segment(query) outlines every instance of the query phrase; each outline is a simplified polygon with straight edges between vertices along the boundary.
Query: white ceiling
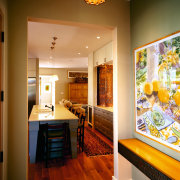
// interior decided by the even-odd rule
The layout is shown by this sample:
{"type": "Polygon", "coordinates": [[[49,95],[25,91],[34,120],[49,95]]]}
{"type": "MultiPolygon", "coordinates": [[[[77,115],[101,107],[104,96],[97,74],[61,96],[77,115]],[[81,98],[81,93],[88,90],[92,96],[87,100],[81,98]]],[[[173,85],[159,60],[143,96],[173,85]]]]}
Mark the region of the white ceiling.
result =
{"type": "Polygon", "coordinates": [[[40,63],[40,67],[57,68],[88,68],[88,55],[92,52],[106,44],[112,40],[112,31],[110,28],[98,27],[87,26],[87,25],[76,26],[53,24],[42,23],[36,22],[28,22],[28,58],[39,58],[40,63]],[[54,50],[51,50],[51,45],[54,36],[58,37],[54,50]],[[99,36],[102,38],[98,39],[95,37],[99,36]],[[50,57],[51,56],[54,58],[50,59],[50,57]],[[88,46],[88,48],[85,47],[88,46]]]}

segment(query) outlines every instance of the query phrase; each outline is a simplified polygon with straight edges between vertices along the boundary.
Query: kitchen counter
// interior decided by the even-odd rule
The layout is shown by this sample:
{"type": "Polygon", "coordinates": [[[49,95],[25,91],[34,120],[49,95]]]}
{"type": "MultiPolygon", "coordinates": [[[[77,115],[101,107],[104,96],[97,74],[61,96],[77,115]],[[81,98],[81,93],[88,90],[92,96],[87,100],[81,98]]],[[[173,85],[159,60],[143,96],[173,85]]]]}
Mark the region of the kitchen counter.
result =
{"type": "Polygon", "coordinates": [[[54,107],[54,111],[42,105],[34,105],[29,118],[29,149],[30,159],[30,163],[35,163],[36,161],[36,154],[38,135],[40,125],[48,123],[50,124],[67,123],[69,124],[70,133],[71,151],[72,158],[77,158],[77,134],[78,122],[78,118],[71,112],[63,106],[59,104],[56,104],[54,107]]]}
{"type": "Polygon", "coordinates": [[[94,128],[99,131],[103,134],[108,138],[112,140],[113,140],[113,107],[107,107],[99,106],[95,106],[94,109],[94,128]]]}
{"type": "Polygon", "coordinates": [[[109,107],[99,106],[95,106],[97,107],[108,111],[113,112],[113,107],[109,107]]]}

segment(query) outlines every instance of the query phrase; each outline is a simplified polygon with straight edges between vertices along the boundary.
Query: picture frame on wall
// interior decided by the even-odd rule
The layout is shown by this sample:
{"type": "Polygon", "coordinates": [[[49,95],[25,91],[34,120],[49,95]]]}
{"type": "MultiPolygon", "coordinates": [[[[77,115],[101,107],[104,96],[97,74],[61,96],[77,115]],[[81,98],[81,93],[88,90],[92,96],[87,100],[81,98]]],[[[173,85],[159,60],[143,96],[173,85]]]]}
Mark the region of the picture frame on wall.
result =
{"type": "Polygon", "coordinates": [[[179,31],[172,34],[140,47],[135,49],[134,50],[134,72],[135,80],[135,112],[135,132],[147,137],[168,147],[176,151],[180,152],[180,31],[179,31]]]}
{"type": "Polygon", "coordinates": [[[88,72],[86,71],[68,71],[68,78],[88,78],[88,72]]]}
{"type": "Polygon", "coordinates": [[[51,93],[51,83],[45,83],[44,86],[44,92],[47,93],[51,93]]]}

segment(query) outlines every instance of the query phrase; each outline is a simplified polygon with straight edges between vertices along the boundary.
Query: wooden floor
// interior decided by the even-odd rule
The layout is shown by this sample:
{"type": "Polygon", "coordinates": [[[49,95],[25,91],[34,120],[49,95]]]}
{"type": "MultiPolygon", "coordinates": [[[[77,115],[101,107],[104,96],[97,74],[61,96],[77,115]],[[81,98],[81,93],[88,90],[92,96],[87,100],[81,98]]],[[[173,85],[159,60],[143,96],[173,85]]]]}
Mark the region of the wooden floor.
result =
{"type": "MultiPolygon", "coordinates": [[[[85,153],[80,151],[79,150],[77,159],[73,159],[69,158],[66,161],[64,167],[61,162],[62,161],[51,161],[49,165],[49,168],[45,168],[45,166],[44,162],[39,162],[35,164],[29,164],[29,180],[111,180],[113,175],[114,168],[113,167],[113,155],[96,156],[92,157],[87,157],[85,153]]],[[[111,141],[106,138],[98,132],[94,130],[93,130],[96,134],[108,144],[111,146],[113,145],[111,141]]]]}

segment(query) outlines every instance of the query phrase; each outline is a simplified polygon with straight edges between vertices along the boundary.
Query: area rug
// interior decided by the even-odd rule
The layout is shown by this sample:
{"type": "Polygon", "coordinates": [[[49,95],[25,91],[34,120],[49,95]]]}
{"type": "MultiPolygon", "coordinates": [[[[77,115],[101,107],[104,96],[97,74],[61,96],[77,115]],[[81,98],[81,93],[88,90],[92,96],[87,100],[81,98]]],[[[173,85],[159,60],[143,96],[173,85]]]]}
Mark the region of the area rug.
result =
{"type": "Polygon", "coordinates": [[[110,146],[97,136],[97,135],[87,128],[85,128],[84,135],[84,152],[85,152],[87,156],[91,156],[104,155],[113,154],[113,150],[110,146]]]}

